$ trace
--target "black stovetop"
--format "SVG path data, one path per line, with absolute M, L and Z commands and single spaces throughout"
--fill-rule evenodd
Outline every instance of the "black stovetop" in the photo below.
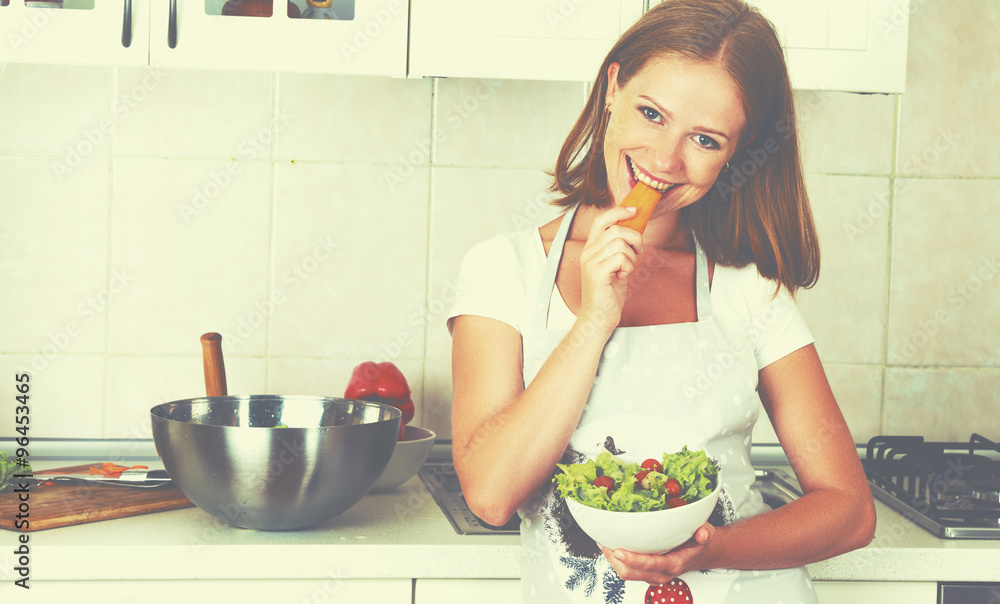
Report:
M 978 434 L 972 434 L 968 442 L 927 442 L 920 436 L 879 436 L 870 440 L 862 463 L 875 497 L 889 505 L 910 519 L 939 537 L 955 539 L 1000 539 L 1000 445 Z

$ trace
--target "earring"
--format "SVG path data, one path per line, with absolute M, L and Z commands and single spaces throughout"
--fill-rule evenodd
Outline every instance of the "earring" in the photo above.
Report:
M 722 172 L 728 172 L 730 168 L 730 163 L 731 162 L 727 161 L 723 168 Z

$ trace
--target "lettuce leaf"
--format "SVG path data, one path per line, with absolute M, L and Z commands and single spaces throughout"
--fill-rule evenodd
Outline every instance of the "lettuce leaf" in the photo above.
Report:
M 607 451 L 603 451 L 594 459 L 578 464 L 557 464 L 558 472 L 552 479 L 561 497 L 572 498 L 587 506 L 605 510 L 626 512 L 655 511 L 667 508 L 669 498 L 663 487 L 669 478 L 676 479 L 681 486 L 680 497 L 691 503 L 705 497 L 714 490 L 718 469 L 703 450 L 692 452 L 685 446 L 680 452 L 663 455 L 663 472 L 652 471 L 647 475 L 645 487 L 636 480 L 635 474 L 642 471 L 640 464 L 619 459 Z M 593 482 L 598 476 L 607 476 L 614 481 L 615 487 L 610 494 L 604 487 L 594 487 Z

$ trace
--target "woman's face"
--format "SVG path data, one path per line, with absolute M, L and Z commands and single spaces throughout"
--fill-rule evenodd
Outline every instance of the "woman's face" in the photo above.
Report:
M 604 141 L 604 152 L 610 191 L 619 205 L 639 179 L 666 193 L 658 204 L 654 215 L 678 210 L 699 200 L 710 190 L 721 170 L 736 150 L 745 121 L 745 115 L 738 91 L 730 78 L 720 66 L 672 56 L 663 56 L 650 60 L 624 87 L 617 84 L 618 63 L 609 67 L 609 86 L 606 100 L 610 107 L 611 115 Z

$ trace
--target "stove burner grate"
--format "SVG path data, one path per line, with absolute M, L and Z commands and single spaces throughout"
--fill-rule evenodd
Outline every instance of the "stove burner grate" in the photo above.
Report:
M 863 465 L 875 496 L 909 517 L 929 531 L 945 538 L 1000 538 L 1000 445 L 974 433 L 968 442 L 927 442 L 920 436 L 878 436 L 869 441 Z

